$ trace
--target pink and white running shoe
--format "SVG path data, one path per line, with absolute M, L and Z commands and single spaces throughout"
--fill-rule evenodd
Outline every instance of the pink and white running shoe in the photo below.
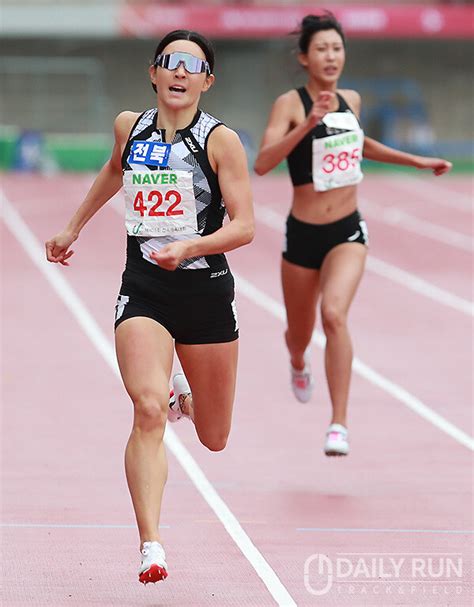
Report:
M 168 422 L 174 423 L 178 421 L 182 418 L 192 419 L 189 414 L 183 412 L 181 406 L 184 401 L 185 397 L 191 393 L 190 387 L 184 374 L 182 373 L 176 373 L 172 379 L 173 389 L 170 393 L 169 407 L 168 412 Z
M 295 370 L 290 363 L 291 381 L 291 386 L 294 395 L 299 402 L 306 403 L 311 399 L 313 388 L 313 377 L 311 372 L 310 357 L 310 349 L 308 348 L 304 354 L 305 367 L 301 370 Z
M 142 550 L 141 549 L 142 559 L 139 571 L 139 581 L 144 584 L 157 582 L 165 579 L 168 575 L 164 549 L 158 541 L 152 541 L 148 542 L 144 542 Z
M 327 456 L 343 456 L 348 455 L 349 451 L 348 434 L 347 428 L 340 424 L 331 424 L 327 430 L 324 451 Z

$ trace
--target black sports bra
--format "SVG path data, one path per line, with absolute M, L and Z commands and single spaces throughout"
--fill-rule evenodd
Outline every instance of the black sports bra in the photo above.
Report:
M 331 129 L 330 133 L 325 124 L 320 121 L 296 146 L 287 157 L 288 166 L 291 179 L 294 186 L 303 185 L 313 182 L 312 169 L 312 142 L 313 138 L 324 138 L 336 134 L 346 132 L 342 130 Z M 305 87 L 300 87 L 297 91 L 304 106 L 306 116 L 308 115 L 314 103 Z M 343 97 L 338 93 L 336 93 L 339 102 L 339 106 L 336 112 L 353 112 Z

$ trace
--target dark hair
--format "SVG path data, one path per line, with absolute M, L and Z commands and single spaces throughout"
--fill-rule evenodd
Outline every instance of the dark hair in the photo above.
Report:
M 341 37 L 344 47 L 346 46 L 345 36 L 341 25 L 330 11 L 326 11 L 321 15 L 308 15 L 301 21 L 300 29 L 295 32 L 299 37 L 298 43 L 299 49 L 302 53 L 307 54 L 311 40 L 316 32 L 327 30 L 335 30 Z
M 203 51 L 210 68 L 210 72 L 212 73 L 214 68 L 215 58 L 214 50 L 211 42 L 206 38 L 197 32 L 189 30 L 174 30 L 165 35 L 161 40 L 156 48 L 153 60 L 152 61 L 152 65 L 154 64 L 158 55 L 160 55 L 167 45 L 176 40 L 188 40 L 197 44 Z M 153 89 L 156 91 L 156 86 L 152 84 Z

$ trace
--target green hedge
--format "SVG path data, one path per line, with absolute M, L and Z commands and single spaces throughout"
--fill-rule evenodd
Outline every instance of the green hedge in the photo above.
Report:
M 113 143 L 112 137 L 101 135 L 64 135 L 46 135 L 41 143 L 42 151 L 39 169 L 81 172 L 82 171 L 98 171 L 110 156 Z M 17 145 L 21 133 L 17 129 L 4 127 L 0 131 L 0 169 L 5 170 L 14 169 L 18 152 Z
M 66 171 L 98 171 L 110 157 L 112 149 L 113 142 L 110 137 L 100 136 L 87 137 L 83 136 L 64 136 L 50 136 L 46 139 L 45 146 L 47 156 L 52 159 L 56 166 L 60 169 Z
M 84 135 L 62 134 L 60 135 L 48 135 L 44 136 L 42 160 L 40 169 L 70 171 L 75 172 L 98 171 L 110 156 L 113 142 L 111 137 L 103 135 Z M 0 170 L 9 170 L 14 168 L 17 149 L 17 144 L 20 132 L 12 127 L 2 127 L 0 131 Z M 365 160 L 363 164 L 364 171 L 369 173 L 374 172 L 414 172 L 414 168 L 383 164 Z M 471 156 L 453 160 L 453 172 L 460 173 L 474 173 L 474 160 Z M 278 173 L 287 171 L 286 163 L 281 163 L 274 171 Z

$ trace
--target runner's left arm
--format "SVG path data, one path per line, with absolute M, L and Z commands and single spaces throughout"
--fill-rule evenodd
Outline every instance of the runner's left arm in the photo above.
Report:
M 209 137 L 208 148 L 209 157 L 212 168 L 216 171 L 222 195 L 229 217 L 230 221 L 214 233 L 191 240 L 175 242 L 165 246 L 157 253 L 152 253 L 152 258 L 162 267 L 173 271 L 183 259 L 222 253 L 235 249 L 252 241 L 254 234 L 254 218 L 250 182 L 246 154 L 238 136 L 235 132 L 222 125 L 215 129 Z
M 448 172 L 452 167 L 452 163 L 446 160 L 440 158 L 420 156 L 400 151 L 385 145 L 369 137 L 365 137 L 363 152 L 363 157 L 370 160 L 381 162 L 414 167 L 420 169 L 432 169 L 434 174 L 438 176 Z

